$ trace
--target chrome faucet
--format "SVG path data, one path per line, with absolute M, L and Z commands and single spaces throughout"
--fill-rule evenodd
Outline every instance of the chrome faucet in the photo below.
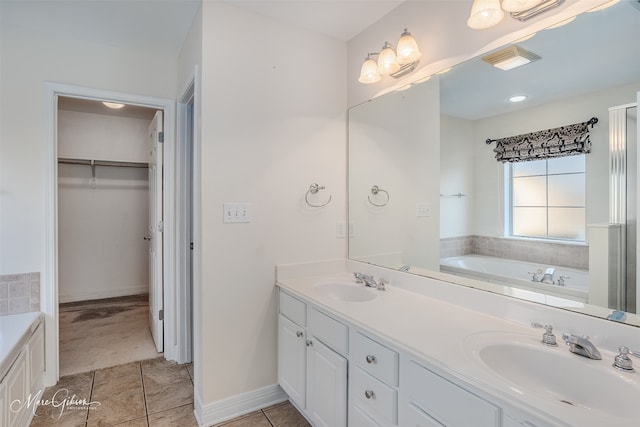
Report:
M 556 269 L 552 267 L 548 267 L 550 268 L 547 268 L 542 278 L 541 282 L 545 284 L 547 284 L 554 285 L 555 283 L 553 279 L 554 274 Z
M 640 352 L 631 351 L 626 346 L 620 346 L 619 349 L 619 354 L 615 357 L 613 367 L 622 371 L 629 372 L 635 372 L 632 362 L 631 358 L 628 357 L 631 355 L 640 358 Z
M 353 274 L 355 278 L 357 283 L 364 283 L 368 287 L 372 287 L 378 290 L 386 290 L 385 285 L 389 283 L 386 280 L 382 279 L 378 283 L 373 276 L 358 272 L 354 272 Z
M 601 360 L 602 358 L 600 353 L 592 342 L 585 336 L 579 336 L 566 333 L 562 335 L 562 339 L 570 346 L 570 351 L 577 354 L 588 358 L 597 360 Z

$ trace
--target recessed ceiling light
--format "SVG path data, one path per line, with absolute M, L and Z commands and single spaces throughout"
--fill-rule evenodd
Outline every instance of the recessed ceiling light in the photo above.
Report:
M 516 45 L 513 45 L 482 57 L 482 60 L 502 70 L 507 71 L 527 64 L 542 58 L 539 56 Z
M 525 95 L 516 95 L 509 98 L 508 97 L 509 102 L 516 103 L 521 102 L 527 99 L 527 96 Z
M 111 109 L 120 109 L 126 106 L 125 105 L 125 104 L 109 102 L 102 102 L 105 106 Z

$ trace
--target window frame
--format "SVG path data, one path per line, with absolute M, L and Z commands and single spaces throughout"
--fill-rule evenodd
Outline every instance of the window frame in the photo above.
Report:
M 543 240 L 549 242 L 557 241 L 565 243 L 586 243 L 587 239 L 586 232 L 586 197 L 586 153 L 578 155 L 584 157 L 585 166 L 585 170 L 582 172 L 557 173 L 549 174 L 549 168 L 548 161 L 556 158 L 538 159 L 532 161 L 545 161 L 545 175 L 531 175 L 534 176 L 545 176 L 545 197 L 546 203 L 544 207 L 546 212 L 546 236 L 534 236 L 514 234 L 513 230 L 514 218 L 514 211 L 513 174 L 513 162 L 504 162 L 504 193 L 505 197 L 504 214 L 506 219 L 504 222 L 504 232 L 506 237 L 518 239 Z M 549 176 L 566 175 L 577 175 L 579 174 L 583 175 L 585 186 L 585 200 L 583 206 L 565 206 L 568 208 L 580 208 L 584 209 L 585 215 L 585 222 L 583 234 L 584 239 L 577 239 L 554 237 L 549 237 Z M 562 207 L 560 206 L 551 206 L 554 207 Z

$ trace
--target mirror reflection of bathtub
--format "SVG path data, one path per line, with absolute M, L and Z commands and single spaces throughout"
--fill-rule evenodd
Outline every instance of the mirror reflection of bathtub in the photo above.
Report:
M 515 260 L 473 254 L 469 255 L 447 257 L 440 260 L 441 271 L 463 277 L 486 281 L 502 285 L 510 285 L 521 289 L 540 292 L 584 303 L 588 302 L 589 292 L 589 286 L 588 282 L 589 272 L 585 270 L 537 264 Z M 556 269 L 553 277 L 554 285 L 531 280 L 535 272 L 541 279 L 546 269 L 551 267 Z M 556 284 L 561 276 L 565 277 L 563 286 Z

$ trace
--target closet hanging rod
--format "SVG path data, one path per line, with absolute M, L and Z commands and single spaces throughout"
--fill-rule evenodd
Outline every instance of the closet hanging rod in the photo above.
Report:
M 73 164 L 78 165 L 99 166 L 122 167 L 143 168 L 148 168 L 148 163 L 140 162 L 117 161 L 95 160 L 80 159 L 66 158 L 58 158 L 58 163 L 63 164 Z

